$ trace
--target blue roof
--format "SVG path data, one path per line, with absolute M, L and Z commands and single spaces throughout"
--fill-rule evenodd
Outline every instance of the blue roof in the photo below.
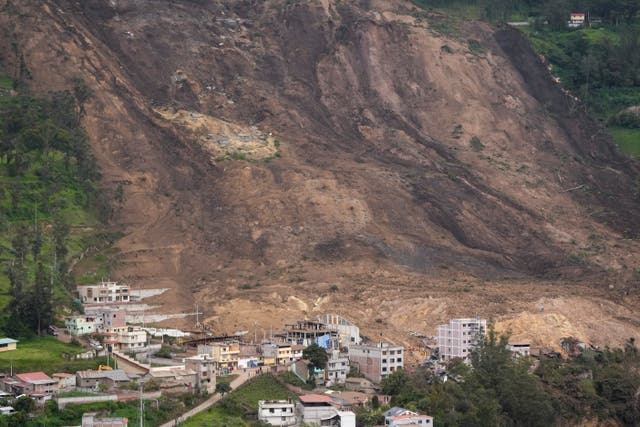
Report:
M 0 338 L 0 345 L 14 343 L 16 343 L 20 341 L 14 339 L 8 338 Z

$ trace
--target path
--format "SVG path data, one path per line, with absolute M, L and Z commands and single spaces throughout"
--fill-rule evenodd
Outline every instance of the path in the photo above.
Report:
M 179 417 L 159 426 L 160 427 L 174 427 L 185 421 L 189 418 L 197 414 L 206 410 L 212 406 L 222 398 L 222 394 L 216 393 L 204 402 L 183 414 Z M 257 369 L 249 369 L 245 372 L 240 372 L 237 378 L 231 381 L 230 385 L 233 391 L 246 382 L 250 378 L 257 376 Z

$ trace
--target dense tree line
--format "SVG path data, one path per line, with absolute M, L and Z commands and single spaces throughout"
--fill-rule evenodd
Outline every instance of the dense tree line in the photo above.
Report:
M 78 80 L 72 90 L 52 93 L 44 97 L 36 97 L 26 94 L 12 95 L 0 93 L 0 217 L 0 230 L 4 237 L 0 239 L 0 256 L 5 266 L 4 271 L 9 282 L 9 303 L 4 313 L 4 333 L 14 337 L 22 337 L 41 332 L 54 320 L 54 289 L 70 289 L 74 282 L 69 272 L 68 258 L 69 216 L 74 217 L 101 205 L 107 206 L 97 212 L 108 213 L 108 204 L 96 189 L 100 176 L 86 136 L 81 126 L 85 103 L 90 96 L 90 91 Z
M 531 374 L 531 358 L 514 358 L 506 348 L 508 337 L 498 335 L 490 328 L 486 338 L 472 355 L 470 367 L 459 361 L 453 361 L 448 369 L 449 380 L 445 382 L 422 367 L 413 373 L 397 371 L 383 381 L 384 392 L 393 396 L 392 404 L 423 412 L 435 417 L 437 426 L 492 426 L 503 425 L 550 426 L 595 419 L 614 421 L 623 425 L 638 425 L 640 417 L 636 393 L 640 386 L 640 374 L 637 369 L 640 359 L 635 343 L 631 339 L 625 349 L 596 351 L 588 350 L 573 359 L 551 358 L 543 359 L 537 369 Z M 360 413 L 359 424 L 365 426 L 381 424 L 381 409 L 372 408 Z

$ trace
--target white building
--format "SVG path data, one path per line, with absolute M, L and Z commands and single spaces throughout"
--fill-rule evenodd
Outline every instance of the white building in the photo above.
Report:
M 486 320 L 477 318 L 462 318 L 460 319 L 454 319 L 450 320 L 449 324 L 437 326 L 437 332 L 439 353 L 441 361 L 448 361 L 454 358 L 459 358 L 468 361 L 470 354 L 477 344 L 480 338 L 485 336 L 486 332 Z
M 341 353 L 337 350 L 329 351 L 329 357 L 325 371 L 325 379 L 333 385 L 340 384 L 344 384 L 350 369 L 349 359 L 347 354 Z
M 406 426 L 429 427 L 433 427 L 434 420 L 431 416 L 420 414 L 403 408 L 393 407 L 382 414 L 385 418 L 385 426 L 390 427 Z
M 397 346 L 387 343 L 380 343 L 375 345 L 366 345 L 350 346 L 348 356 L 351 364 L 356 366 L 360 373 L 370 380 L 377 383 L 395 371 L 404 367 L 404 348 L 401 346 Z
M 148 342 L 147 339 L 148 336 L 146 331 L 138 327 L 130 327 L 118 328 L 112 328 L 105 331 L 111 335 L 111 339 L 108 343 L 112 344 L 114 351 L 130 352 L 145 348 Z
M 507 349 L 511 352 L 513 356 L 529 356 L 531 353 L 531 348 L 530 343 L 526 342 L 518 342 L 516 343 L 510 343 L 507 345 Z
M 343 317 L 336 314 L 325 314 L 319 319 L 328 327 L 337 331 L 340 342 L 340 346 L 348 348 L 351 345 L 361 345 L 361 340 L 359 327 Z
M 80 301 L 84 304 L 95 304 L 130 302 L 130 294 L 130 289 L 129 285 L 119 284 L 116 282 L 99 282 L 101 283 L 90 285 L 81 285 L 76 287 L 79 295 Z
M 296 415 L 294 409 L 295 407 L 293 401 L 281 400 L 259 400 L 258 419 L 275 426 L 291 426 L 297 424 Z

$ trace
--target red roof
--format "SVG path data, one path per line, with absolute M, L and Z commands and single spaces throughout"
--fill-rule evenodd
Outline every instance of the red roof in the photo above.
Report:
M 299 397 L 300 401 L 304 403 L 333 403 L 333 400 L 328 396 L 320 394 L 307 394 Z
M 26 382 L 39 381 L 43 380 L 47 380 L 51 381 L 52 379 L 43 372 L 33 372 L 29 373 L 18 374 L 15 376 L 21 380 L 21 381 Z

